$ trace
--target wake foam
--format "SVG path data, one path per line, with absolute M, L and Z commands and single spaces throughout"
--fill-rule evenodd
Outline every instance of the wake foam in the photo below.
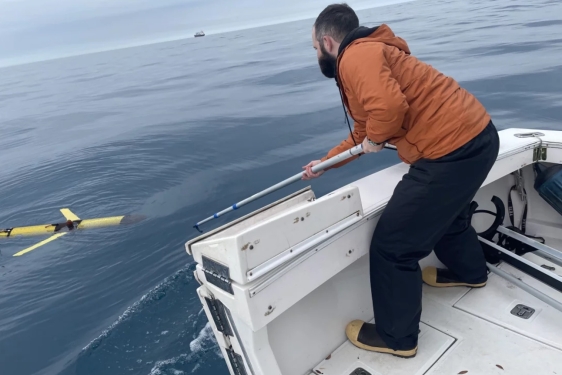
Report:
M 191 341 L 189 345 L 191 352 L 188 354 L 184 354 L 168 359 L 156 362 L 148 375 L 183 375 L 185 372 L 174 367 L 180 366 L 185 367 L 184 365 L 190 363 L 194 363 L 194 366 L 190 373 L 194 373 L 202 368 L 201 358 L 207 351 L 214 351 L 216 355 L 222 359 L 224 359 L 214 336 L 211 325 L 209 321 L 198 334 L 196 338 Z
M 109 336 L 114 329 L 120 324 L 129 319 L 137 312 L 143 309 L 147 305 L 151 304 L 163 298 L 168 290 L 176 285 L 178 279 L 182 278 L 188 280 L 192 279 L 191 271 L 189 267 L 182 268 L 174 274 L 166 278 L 159 284 L 149 292 L 142 296 L 139 301 L 136 302 L 125 310 L 117 320 L 115 321 L 96 338 L 86 345 L 82 350 L 82 352 L 98 347 L 105 338 Z
M 191 353 L 195 353 L 199 352 L 203 350 L 205 344 L 211 341 L 215 342 L 213 333 L 212 328 L 209 321 L 205 326 L 199 333 L 197 338 L 191 341 L 190 345 Z
M 83 348 L 78 362 L 76 375 L 97 375 L 102 371 L 107 375 L 123 375 L 122 368 L 137 374 L 162 375 L 176 375 L 222 373 L 225 366 L 223 357 L 209 322 L 194 290 L 193 268 L 195 264 L 191 264 L 168 277 L 129 307 L 95 339 Z

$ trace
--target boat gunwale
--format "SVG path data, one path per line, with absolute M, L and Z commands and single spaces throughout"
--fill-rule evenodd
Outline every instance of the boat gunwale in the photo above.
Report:
M 308 191 L 313 191 L 310 185 L 288 195 L 229 222 L 208 232 L 193 238 L 185 243 L 185 248 L 187 253 L 192 256 L 191 246 L 198 242 L 208 238 L 273 207 L 289 200 Z M 496 162 L 527 151 L 536 149 L 540 147 L 562 149 L 562 142 L 550 141 L 540 139 L 532 143 L 510 150 L 498 155 Z M 364 207 L 362 219 L 349 227 L 354 226 L 371 218 L 382 211 L 386 206 L 390 197 L 387 197 L 374 206 Z M 333 190 L 326 194 L 331 194 L 347 186 L 351 186 L 356 182 L 373 175 L 379 172 L 375 172 L 369 175 Z M 491 183 L 512 173 L 514 171 L 509 171 L 498 178 L 493 180 L 487 180 L 482 184 L 481 188 Z M 539 160 L 532 160 L 528 165 L 535 164 Z M 386 168 L 390 168 L 401 163 L 395 164 Z

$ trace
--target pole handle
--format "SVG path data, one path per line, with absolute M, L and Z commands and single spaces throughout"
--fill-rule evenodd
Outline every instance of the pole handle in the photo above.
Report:
M 196 223 L 193 227 L 200 232 L 203 233 L 199 227 L 200 225 L 217 218 L 227 213 L 237 209 L 246 204 L 256 200 L 270 193 L 295 182 L 301 179 L 304 171 L 302 171 L 293 176 L 286 179 L 235 204 L 203 220 Z M 362 143 L 356 146 L 316 165 L 312 167 L 312 171 L 315 173 L 330 167 L 338 163 L 348 159 L 363 152 Z M 396 146 L 386 144 L 384 148 L 396 150 Z
M 340 162 L 348 159 L 363 152 L 362 143 L 354 147 L 320 163 L 312 167 L 312 172 L 316 173 L 317 172 L 323 170 L 332 166 Z M 304 171 L 300 174 L 304 173 Z

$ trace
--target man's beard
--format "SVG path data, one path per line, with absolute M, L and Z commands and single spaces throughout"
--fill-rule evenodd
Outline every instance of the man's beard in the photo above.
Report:
M 328 78 L 335 78 L 337 61 L 335 57 L 331 56 L 325 49 L 323 45 L 320 45 L 320 49 L 322 53 L 322 55 L 318 60 L 321 72 Z

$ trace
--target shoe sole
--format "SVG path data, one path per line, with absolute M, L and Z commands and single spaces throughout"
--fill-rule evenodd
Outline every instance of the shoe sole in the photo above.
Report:
M 417 353 L 417 347 L 411 350 L 400 350 L 396 351 L 392 349 L 388 348 L 376 348 L 368 346 L 356 341 L 350 340 L 352 344 L 361 349 L 373 352 L 388 354 L 391 354 L 396 357 L 407 359 L 415 357 Z
M 478 284 L 460 283 L 440 283 L 429 281 L 424 280 L 425 283 L 430 286 L 439 288 L 452 287 L 464 286 L 474 288 L 481 288 L 485 286 L 486 286 L 486 282 Z

